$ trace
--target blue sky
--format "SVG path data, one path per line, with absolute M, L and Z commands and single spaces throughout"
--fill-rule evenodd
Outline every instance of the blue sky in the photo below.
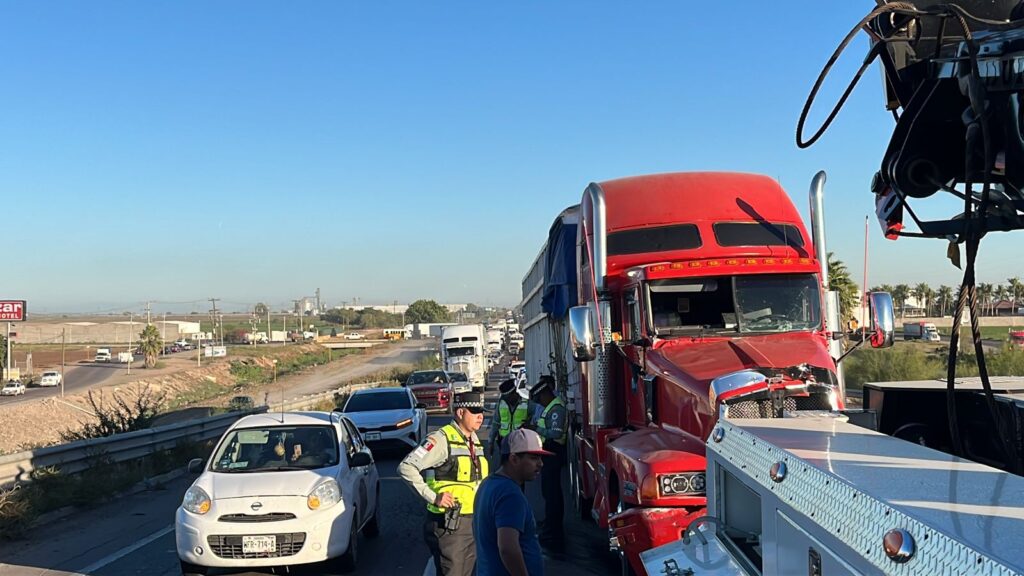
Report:
M 874 212 L 868 185 L 888 141 L 893 121 L 882 105 L 879 71 L 871 69 L 824 140 L 808 151 L 795 148 L 795 122 L 813 79 L 841 38 L 874 2 L 818 3 L 802 1 L 721 3 L 485 2 L 93 2 L 7 3 L 0 7 L 0 111 L 0 185 L 6 208 L 5 297 L 26 298 L 35 311 L 135 310 L 147 299 L 170 311 L 213 296 L 240 305 L 263 301 L 278 305 L 320 289 L 328 303 L 409 301 L 417 298 L 508 305 L 519 301 L 521 281 L 556 213 L 577 201 L 588 182 L 644 173 L 716 169 L 762 173 L 778 178 L 806 215 L 808 182 L 818 169 L 827 170 L 828 245 L 861 276 L 864 216 Z M 872 214 L 870 283 L 957 283 L 960 273 L 945 262 L 943 242 L 910 239 L 883 241 Z M 1000 282 L 1021 272 L 1012 245 L 1006 236 L 986 239 L 978 267 L 981 281 Z M 861 37 L 835 70 L 810 122 L 821 119 L 867 50 Z

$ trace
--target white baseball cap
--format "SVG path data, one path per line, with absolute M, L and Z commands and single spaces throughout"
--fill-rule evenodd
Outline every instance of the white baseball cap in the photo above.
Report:
M 512 454 L 523 453 L 552 456 L 554 453 L 543 449 L 541 437 L 535 431 L 527 429 L 521 428 L 513 431 L 503 440 L 502 447 L 502 454 Z

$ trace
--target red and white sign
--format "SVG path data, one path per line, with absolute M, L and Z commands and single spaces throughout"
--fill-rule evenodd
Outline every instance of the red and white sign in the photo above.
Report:
M 17 321 L 26 321 L 26 301 L 18 300 L 0 300 L 0 321 L 6 321 L 10 322 Z

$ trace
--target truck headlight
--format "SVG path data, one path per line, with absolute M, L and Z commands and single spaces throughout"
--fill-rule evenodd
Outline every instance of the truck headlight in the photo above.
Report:
M 667 474 L 658 476 L 659 491 L 661 496 L 696 495 L 701 495 L 705 493 L 706 481 L 705 472 L 693 473 Z
M 341 501 L 341 492 L 340 487 L 334 479 L 330 478 L 316 485 L 307 498 L 307 505 L 312 510 L 327 509 Z
M 187 511 L 199 515 L 205 514 L 210 510 L 212 502 L 210 496 L 200 487 L 194 485 L 187 490 L 183 500 L 182 507 Z

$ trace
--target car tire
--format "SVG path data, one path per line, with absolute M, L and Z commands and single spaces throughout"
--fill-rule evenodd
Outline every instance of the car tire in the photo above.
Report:
M 184 561 L 180 561 L 180 564 L 182 576 L 205 576 L 207 573 L 207 568 L 189 563 Z
M 356 524 L 356 519 L 358 516 L 358 510 L 354 508 L 352 518 L 353 518 L 350 529 L 349 543 L 345 553 L 335 559 L 333 563 L 337 573 L 342 574 L 353 573 L 356 569 L 358 553 L 358 530 Z
M 368 538 L 372 539 L 378 537 L 380 534 L 380 526 L 379 519 L 380 513 L 380 496 L 379 489 L 378 487 L 376 498 L 376 504 L 373 515 L 363 527 L 362 534 Z

